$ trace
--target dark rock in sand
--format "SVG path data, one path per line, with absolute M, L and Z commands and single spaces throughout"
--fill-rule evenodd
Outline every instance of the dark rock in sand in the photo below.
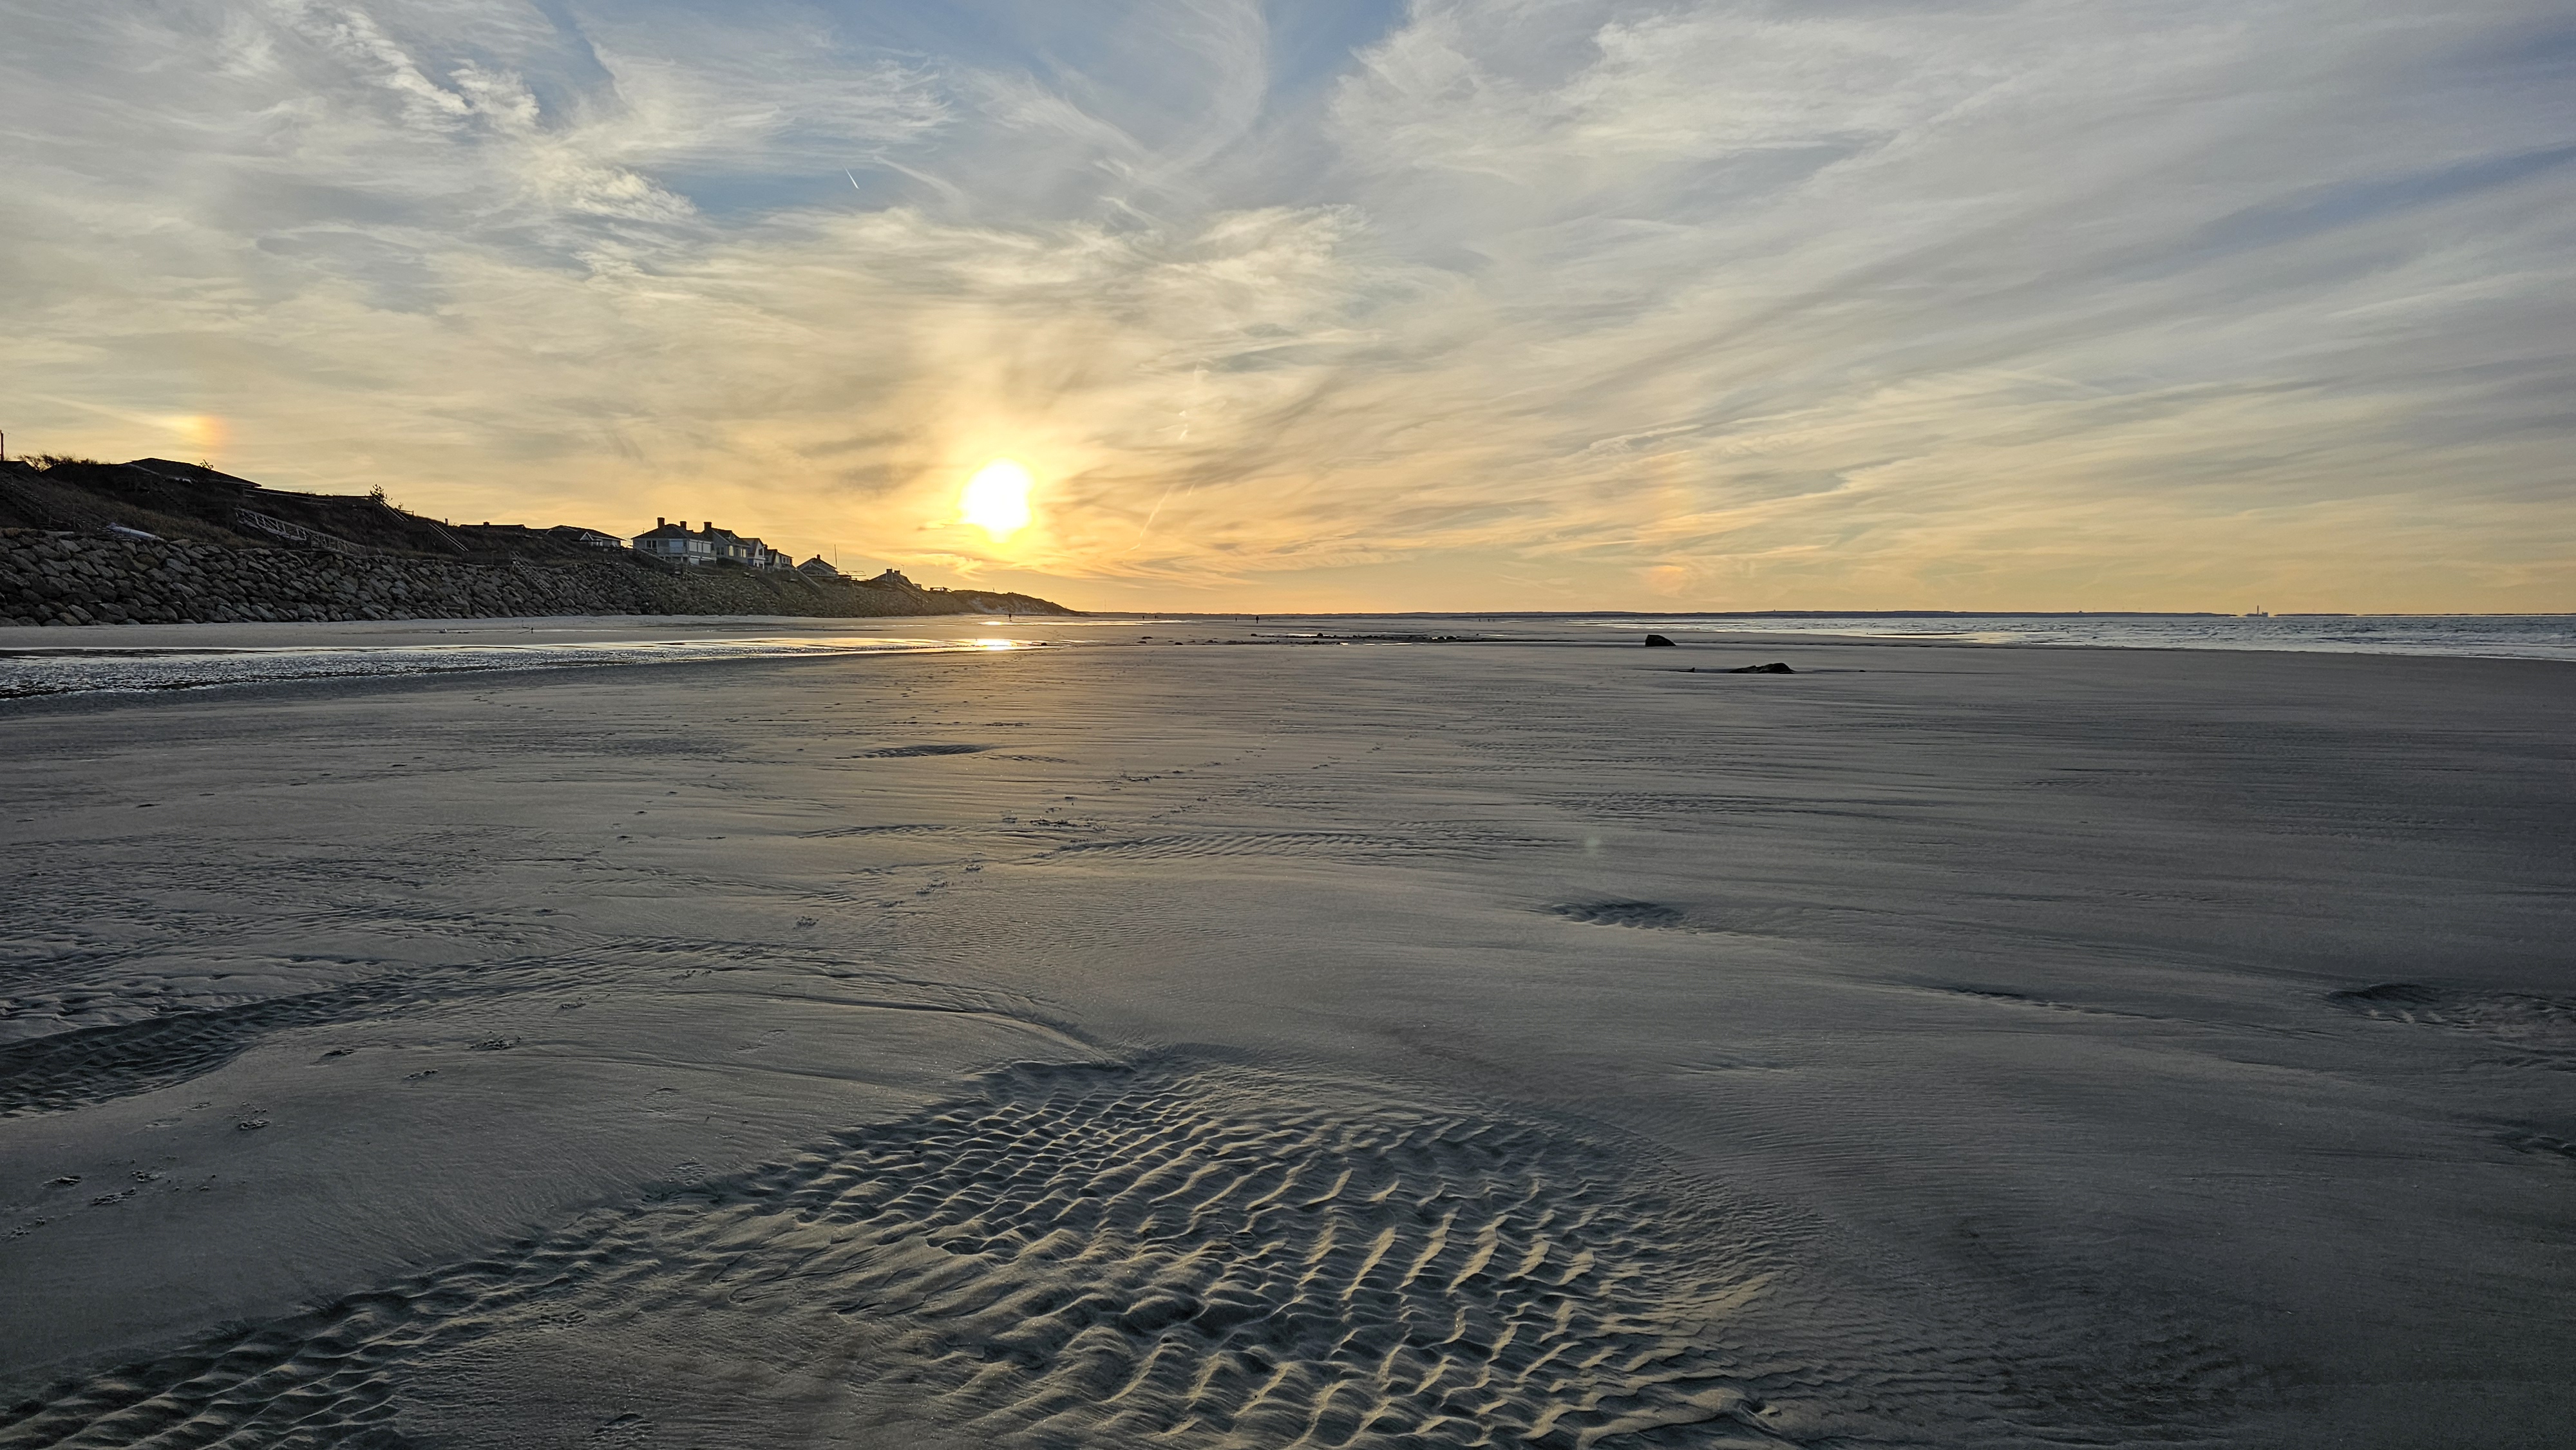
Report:
M 1659 634 L 1650 634 L 1645 637 L 1644 644 L 1650 647 L 1673 647 L 1675 642 Z
M 1793 674 L 1794 670 L 1785 663 L 1774 662 L 1760 665 L 1738 667 L 1725 671 L 1731 673 Z

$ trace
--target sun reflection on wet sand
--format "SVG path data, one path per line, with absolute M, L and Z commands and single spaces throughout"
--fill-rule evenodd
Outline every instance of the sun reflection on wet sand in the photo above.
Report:
M 51 647 L 0 649 L 0 699 L 107 691 L 184 689 L 297 680 L 776 658 L 1012 651 L 1040 647 L 1044 641 L 987 636 L 965 639 L 865 636 L 818 638 L 780 637 L 737 639 L 561 640 L 521 643 L 273 646 Z

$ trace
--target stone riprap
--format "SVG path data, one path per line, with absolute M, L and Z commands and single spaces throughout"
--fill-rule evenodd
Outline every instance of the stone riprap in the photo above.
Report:
M 893 584 L 813 580 L 801 575 L 711 569 L 678 573 L 627 562 L 489 565 L 402 556 L 347 557 L 307 550 L 247 548 L 25 530 L 0 530 L 0 625 L 372 620 L 610 614 L 860 617 L 996 612 L 1067 614 L 1073 612 L 1031 596 L 978 591 L 943 591 Z

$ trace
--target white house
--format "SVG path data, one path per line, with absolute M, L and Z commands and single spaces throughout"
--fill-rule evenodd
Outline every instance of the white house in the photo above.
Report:
M 634 548 L 641 554 L 683 564 L 700 565 L 730 562 L 752 569 L 781 570 L 792 568 L 792 557 L 769 548 L 761 539 L 741 537 L 708 521 L 701 530 L 691 531 L 685 521 L 675 523 L 657 518 L 657 528 L 635 537 Z

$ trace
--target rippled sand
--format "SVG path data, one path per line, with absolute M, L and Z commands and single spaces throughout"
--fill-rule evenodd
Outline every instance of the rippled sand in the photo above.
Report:
M 2574 1416 L 2576 993 L 2569 959 L 2574 671 L 2558 664 L 1849 644 L 1331 643 L 1237 625 L 1084 624 L 1032 632 L 1075 648 L 286 683 L 2 705 L 6 1009 L 0 1027 L 0 1445 L 2549 1445 Z M 1782 657 L 1796 676 L 1686 673 Z

